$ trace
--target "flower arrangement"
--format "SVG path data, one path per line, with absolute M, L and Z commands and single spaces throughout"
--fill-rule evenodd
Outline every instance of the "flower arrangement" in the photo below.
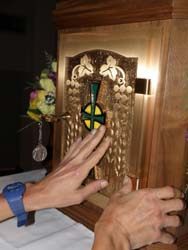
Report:
M 32 90 L 30 94 L 29 106 L 27 111 L 27 115 L 33 120 L 37 122 L 41 122 L 43 118 L 47 122 L 51 121 L 50 117 L 55 115 L 55 111 L 56 91 L 56 79 L 57 65 L 57 61 L 51 57 L 51 56 L 46 53 L 45 52 L 47 63 L 47 68 L 43 69 L 40 75 L 40 77 L 36 77 L 36 79 L 34 83 L 30 83 Z

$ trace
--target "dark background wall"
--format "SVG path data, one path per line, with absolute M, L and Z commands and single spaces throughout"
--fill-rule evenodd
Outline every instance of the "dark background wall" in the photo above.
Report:
M 32 158 L 32 151 L 37 143 L 37 125 L 33 125 L 19 133 L 18 130 L 31 122 L 28 118 L 24 118 L 20 115 L 25 114 L 27 109 L 29 97 L 29 92 L 27 83 L 34 80 L 34 76 L 39 75 L 41 69 L 45 66 L 45 61 L 44 50 L 56 57 L 56 30 L 52 20 L 52 10 L 55 8 L 56 0 L 0 0 L 0 83 L 1 89 L 0 93 L 1 115 L 0 144 L 0 175 L 5 174 L 10 171 L 14 171 L 34 169 L 46 164 L 46 162 L 42 163 L 36 163 Z M 44 129 L 44 144 L 48 144 L 50 128 L 46 125 Z

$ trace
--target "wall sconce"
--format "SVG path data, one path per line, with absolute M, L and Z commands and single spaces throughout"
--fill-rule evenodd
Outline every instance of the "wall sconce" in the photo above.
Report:
M 135 87 L 135 94 L 139 94 L 150 95 L 151 93 L 151 80 L 149 79 L 140 78 L 136 78 Z

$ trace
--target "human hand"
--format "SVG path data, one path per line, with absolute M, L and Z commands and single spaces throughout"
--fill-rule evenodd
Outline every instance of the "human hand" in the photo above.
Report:
M 44 208 L 57 207 L 55 208 L 65 207 L 80 203 L 90 195 L 100 190 L 108 185 L 107 180 L 97 180 L 83 187 L 81 185 L 83 181 L 87 176 L 90 171 L 99 161 L 103 156 L 108 148 L 110 143 L 110 138 L 108 137 L 101 141 L 104 136 L 106 128 L 102 125 L 98 130 L 94 130 L 86 136 L 83 140 L 80 138 L 73 144 L 63 160 L 60 164 L 57 169 L 53 171 L 46 177 L 38 183 L 29 187 L 24 198 L 26 200 L 25 205 L 28 209 L 26 210 L 36 210 Z M 28 197 L 32 197 L 31 201 Z
M 178 190 L 171 187 L 167 187 L 152 189 L 142 189 L 131 193 L 131 182 L 129 178 L 127 178 L 127 183 L 122 188 L 122 189 L 115 193 L 111 198 L 101 217 L 97 223 L 95 228 L 96 240 L 99 242 L 101 232 L 104 236 L 104 232 L 107 231 L 107 236 L 110 237 L 111 245 L 114 244 L 113 250 L 117 249 L 135 249 L 158 242 L 168 244 L 174 243 L 174 237 L 165 230 L 169 227 L 177 227 L 181 225 L 180 218 L 176 215 L 170 215 L 169 213 L 176 211 L 180 211 L 184 209 L 184 203 L 181 199 L 184 195 Z M 130 246 L 126 248 L 127 244 Z M 118 247 L 122 245 L 122 248 Z M 99 249 L 94 247 L 93 249 Z

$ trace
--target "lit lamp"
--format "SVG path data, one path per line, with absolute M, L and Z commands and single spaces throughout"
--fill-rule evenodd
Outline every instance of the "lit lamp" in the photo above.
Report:
M 137 94 L 150 95 L 151 87 L 151 80 L 149 79 L 140 78 L 136 78 L 135 89 L 135 94 Z

